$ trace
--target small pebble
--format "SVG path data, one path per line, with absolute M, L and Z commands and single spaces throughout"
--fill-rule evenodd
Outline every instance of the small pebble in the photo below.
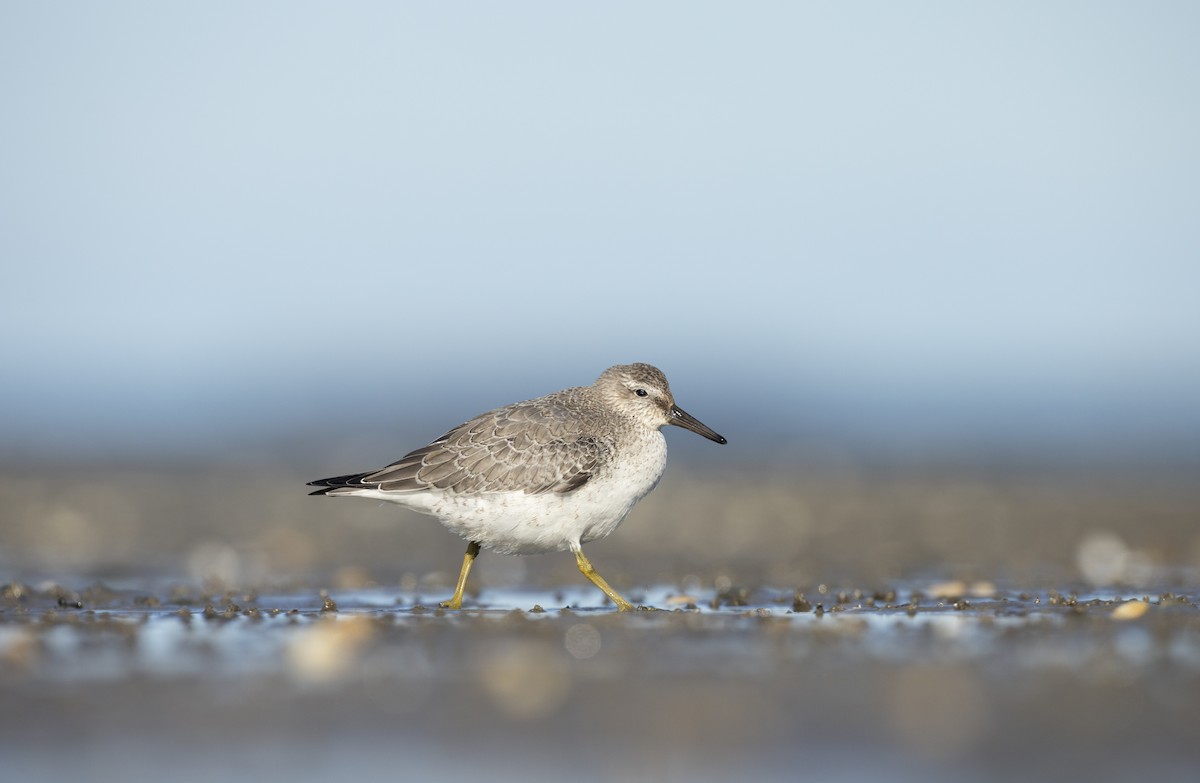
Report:
M 1146 614 L 1150 607 L 1149 602 L 1142 600 L 1131 600 L 1123 603 L 1114 608 L 1111 614 L 1112 619 L 1121 621 L 1137 619 Z

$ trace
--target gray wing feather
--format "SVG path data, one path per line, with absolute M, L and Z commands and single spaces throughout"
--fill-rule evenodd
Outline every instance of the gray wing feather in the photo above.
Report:
M 551 399 L 542 399 L 495 410 L 466 422 L 432 443 L 416 450 L 380 471 L 362 477 L 361 483 L 387 491 L 418 491 L 430 488 L 472 493 L 518 491 L 533 494 L 548 492 L 567 493 L 584 486 L 611 456 L 613 440 L 586 433 L 579 411 L 569 411 Z

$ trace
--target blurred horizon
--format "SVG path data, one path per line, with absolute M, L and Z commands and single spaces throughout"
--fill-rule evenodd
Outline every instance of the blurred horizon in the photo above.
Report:
M 0 10 L 0 256 L 6 284 L 0 290 L 0 463 L 226 457 L 240 453 L 317 464 L 326 446 L 373 467 L 489 408 L 591 381 L 609 364 L 648 360 L 664 369 L 682 406 L 731 440 L 724 451 L 679 432 L 669 438 L 674 459 L 747 463 L 765 455 L 805 460 L 1005 460 L 1200 465 L 1200 180 L 1199 8 L 1193 4 L 1014 3 L 1002 7 L 780 4 L 733 9 L 714 4 L 495 7 L 368 3 L 335 9 L 313 3 L 219 4 L 196 8 L 123 1 L 102 6 L 10 4 Z

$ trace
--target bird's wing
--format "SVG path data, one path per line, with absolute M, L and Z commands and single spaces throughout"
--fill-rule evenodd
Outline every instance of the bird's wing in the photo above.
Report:
M 434 488 L 459 492 L 521 492 L 532 494 L 548 492 L 565 493 L 576 490 L 588 482 L 612 454 L 613 441 L 588 431 L 579 415 L 549 398 L 497 409 L 466 422 L 430 444 L 414 451 L 384 469 L 360 477 L 357 484 L 387 491 L 405 492 Z

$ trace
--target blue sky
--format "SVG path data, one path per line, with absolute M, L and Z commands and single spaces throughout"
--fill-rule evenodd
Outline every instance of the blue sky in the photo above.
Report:
M 240 433 L 298 435 L 334 424 L 432 435 L 481 408 L 592 380 L 608 364 L 645 359 L 664 367 L 686 406 L 723 432 L 768 421 L 795 437 L 924 439 L 938 430 L 961 440 L 1115 439 L 1180 446 L 1200 434 L 1200 46 L 1200 7 L 1193 3 L 607 3 L 212 3 L 0 4 L 0 327 L 3 331 L 0 452 L 53 455 L 217 444 Z M 404 405 L 430 411 L 431 422 L 412 422 Z

